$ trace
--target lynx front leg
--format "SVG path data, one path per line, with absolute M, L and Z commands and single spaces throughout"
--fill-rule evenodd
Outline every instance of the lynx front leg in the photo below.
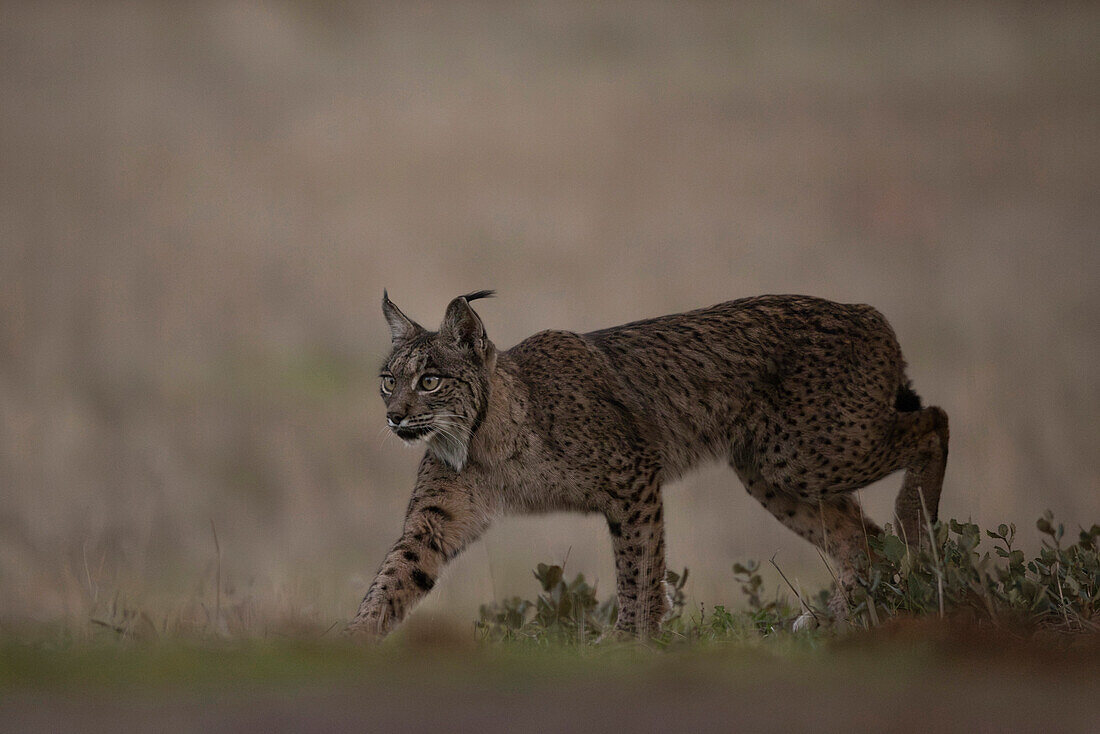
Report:
M 666 569 L 661 498 L 655 486 L 645 488 L 638 500 L 623 504 L 614 512 L 608 514 L 609 529 L 612 536 L 617 578 L 618 618 L 615 631 L 648 636 L 655 634 L 670 608 L 665 587 Z
M 485 507 L 478 503 L 469 489 L 456 482 L 452 473 L 447 477 L 447 470 L 423 465 L 408 509 L 402 535 L 387 555 L 377 575 L 365 596 L 354 619 L 346 628 L 345 633 L 381 638 L 398 625 L 417 602 L 431 590 L 444 565 L 480 536 L 489 524 L 490 514 Z

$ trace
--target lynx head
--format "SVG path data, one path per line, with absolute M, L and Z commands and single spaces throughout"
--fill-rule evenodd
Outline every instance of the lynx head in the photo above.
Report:
M 493 296 L 493 291 L 480 291 L 453 299 L 448 306 L 442 324 L 437 332 L 428 331 L 402 313 L 384 293 L 382 309 L 391 331 L 392 351 L 381 372 L 380 390 L 387 409 L 387 425 L 407 444 L 424 439 L 434 455 L 457 471 L 466 464 L 469 440 L 484 418 L 488 398 L 490 376 L 495 365 L 496 349 L 488 338 L 482 321 L 468 303 L 473 300 Z

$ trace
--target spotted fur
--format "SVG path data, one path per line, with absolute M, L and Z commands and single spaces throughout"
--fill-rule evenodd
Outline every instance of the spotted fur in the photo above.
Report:
M 835 610 L 843 614 L 845 598 L 869 552 L 866 537 L 879 529 L 861 513 L 854 491 L 898 469 L 907 470 L 895 507 L 900 529 L 910 542 L 919 542 L 926 515 L 935 520 L 947 456 L 947 416 L 939 407 L 924 408 L 909 383 L 894 332 L 881 314 L 869 306 L 842 304 L 805 296 L 760 296 L 588 333 L 544 331 L 499 354 L 469 302 L 492 293 L 480 292 L 452 300 L 438 332 L 430 332 L 409 319 L 385 296 L 382 303 L 394 343 L 382 373 L 388 421 L 401 438 L 428 442 L 401 534 L 367 593 L 348 631 L 378 637 L 390 632 L 435 584 L 443 567 L 502 514 L 567 510 L 601 514 L 606 517 L 615 557 L 619 611 L 617 629 L 627 633 L 652 634 L 668 610 L 661 487 L 702 462 L 717 458 L 729 463 L 750 493 L 782 523 L 836 559 L 841 583 Z M 435 389 L 425 390 L 424 375 L 441 378 Z

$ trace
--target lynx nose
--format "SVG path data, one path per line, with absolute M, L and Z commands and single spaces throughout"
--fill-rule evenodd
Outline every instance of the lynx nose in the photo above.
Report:
M 396 427 L 404 420 L 405 416 L 403 413 L 394 411 L 387 412 L 387 423 L 392 428 Z

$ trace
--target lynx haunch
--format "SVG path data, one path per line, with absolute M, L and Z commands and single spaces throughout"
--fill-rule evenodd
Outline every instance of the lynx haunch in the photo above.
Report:
M 832 605 L 839 615 L 867 555 L 866 535 L 879 532 L 853 498 L 854 491 L 900 468 L 907 471 L 894 510 L 902 535 L 914 544 L 937 511 L 947 456 L 948 416 L 938 407 L 924 408 L 909 384 L 895 333 L 882 315 L 870 306 L 841 304 L 806 296 L 772 295 L 749 298 L 583 334 L 544 330 L 503 352 L 496 349 L 470 302 L 493 294 L 485 290 L 453 299 L 437 333 L 410 321 L 384 294 L 383 311 L 391 331 L 392 351 L 380 376 L 389 427 L 402 439 L 427 443 L 400 537 L 386 557 L 347 631 L 379 638 L 391 631 L 433 586 L 443 567 L 502 514 L 569 510 L 605 516 L 615 555 L 619 611 L 617 631 L 652 635 L 667 612 L 661 486 L 715 457 L 730 464 L 749 493 L 782 523 L 830 555 L 839 567 L 840 587 Z

